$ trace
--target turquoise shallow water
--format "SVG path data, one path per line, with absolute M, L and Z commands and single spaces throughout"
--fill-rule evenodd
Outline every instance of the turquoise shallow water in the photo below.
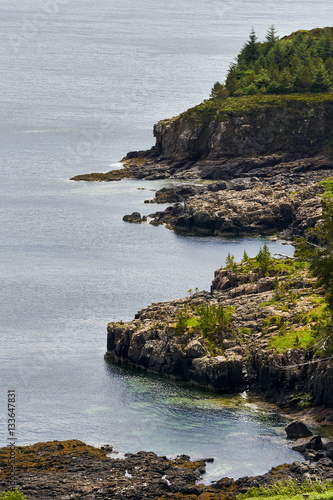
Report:
M 0 8 L 2 41 L 0 45 L 0 94 L 2 111 L 0 119 L 0 381 L 0 442 L 6 444 L 6 395 L 9 387 L 17 390 L 17 435 L 20 444 L 52 439 L 78 438 L 90 443 L 114 445 L 120 451 L 152 450 L 164 454 L 188 453 L 192 456 L 215 457 L 209 478 L 225 474 L 236 476 L 264 472 L 269 466 L 295 458 L 284 440 L 282 420 L 273 409 L 263 408 L 239 395 L 224 397 L 202 393 L 175 383 L 133 373 L 105 363 L 106 325 L 109 320 L 130 319 L 138 309 L 151 303 L 186 295 L 188 288 L 209 289 L 214 270 L 222 265 L 229 251 L 239 260 L 245 250 L 254 256 L 264 241 L 259 239 L 221 239 L 178 236 L 162 227 L 129 225 L 122 222 L 123 213 L 152 210 L 142 203 L 164 182 L 130 181 L 108 184 L 73 183 L 67 180 L 77 173 L 111 170 L 128 151 L 153 146 L 152 127 L 157 120 L 175 115 L 207 97 L 214 82 L 221 79 L 253 26 L 261 39 L 273 22 L 282 36 L 298 28 L 325 26 L 332 15 L 330 2 L 270 1 L 172 1 L 167 3 L 102 0 L 97 5 L 91 0 L 36 2 L 29 0 L 2 0 Z M 292 248 L 270 243 L 272 251 L 292 252 Z

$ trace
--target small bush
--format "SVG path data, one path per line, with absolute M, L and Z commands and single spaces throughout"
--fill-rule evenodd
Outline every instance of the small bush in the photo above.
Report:
M 16 491 L 8 490 L 7 492 L 3 492 L 0 496 L 0 500 L 26 500 L 26 496 L 21 492 L 17 489 L 14 490 Z
M 257 262 L 263 273 L 265 275 L 267 274 L 271 260 L 271 256 L 270 252 L 266 243 L 265 243 L 262 249 L 261 247 L 256 257 Z
M 188 324 L 189 315 L 187 310 L 187 306 L 185 305 L 183 310 L 178 311 L 177 315 L 176 316 L 177 322 L 176 327 L 177 333 L 181 335 L 182 334 L 186 331 Z
M 235 263 L 235 258 L 234 256 L 229 253 L 231 252 L 229 252 L 225 261 L 226 267 L 226 268 L 232 270 L 230 271 L 236 272 L 237 268 L 237 263 Z

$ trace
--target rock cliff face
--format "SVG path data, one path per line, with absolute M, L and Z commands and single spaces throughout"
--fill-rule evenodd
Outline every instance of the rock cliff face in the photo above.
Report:
M 204 103 L 186 112 L 174 119 L 161 121 L 154 126 L 154 134 L 156 140 L 155 153 L 164 159 L 171 160 L 192 160 L 197 161 L 203 158 L 213 160 L 251 156 L 261 156 L 284 152 L 296 158 L 311 156 L 321 152 L 327 142 L 332 139 L 333 111 L 333 100 L 326 100 L 324 106 L 315 96 L 299 99 L 292 96 L 266 99 L 263 97 L 261 102 L 255 103 L 253 98 L 247 97 L 234 99 L 238 109 L 217 111 L 213 114 L 212 107 Z M 244 106 L 240 110 L 238 105 L 244 102 Z
M 312 402 L 313 406 L 322 406 L 333 407 L 333 365 L 330 361 L 314 358 L 301 349 L 288 350 L 284 355 L 278 355 L 261 351 L 252 353 L 252 366 L 255 371 L 257 379 L 256 383 L 261 392 L 266 396 L 274 399 L 278 402 L 283 401 L 285 393 L 302 394 L 306 393 L 311 394 Z

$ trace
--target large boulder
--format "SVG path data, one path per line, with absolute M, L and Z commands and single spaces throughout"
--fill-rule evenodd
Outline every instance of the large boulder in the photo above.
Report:
M 296 439 L 308 437 L 313 435 L 313 434 L 310 430 L 303 422 L 299 421 L 294 421 L 292 422 L 286 426 L 285 430 L 287 434 L 287 437 L 291 439 Z

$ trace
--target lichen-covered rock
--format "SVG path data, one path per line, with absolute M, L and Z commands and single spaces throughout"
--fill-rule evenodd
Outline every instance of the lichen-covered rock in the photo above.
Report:
M 18 489 L 24 493 L 28 500 L 67 500 L 71 499 L 80 500 L 85 498 L 91 500 L 157 500 L 188 498 L 192 500 L 200 500 L 207 498 L 212 500 L 233 499 L 237 495 L 255 487 L 274 485 L 278 481 L 288 481 L 294 478 L 300 486 L 307 480 L 325 482 L 333 480 L 333 462 L 327 457 L 321 457 L 317 463 L 299 462 L 277 466 L 261 476 L 239 478 L 237 481 L 224 477 L 210 485 L 204 485 L 199 481 L 205 472 L 206 463 L 212 459 L 193 461 L 186 455 L 181 455 L 171 460 L 164 456 L 159 456 L 151 452 L 126 453 L 124 459 L 117 458 L 117 452 L 108 457 L 106 453 L 111 451 L 109 445 L 98 449 L 75 440 L 71 441 L 39 443 L 31 446 L 17 447 L 17 457 L 16 468 Z M 10 451 L 8 447 L 0 449 L 0 492 L 7 490 L 9 486 L 10 468 L 8 459 Z

